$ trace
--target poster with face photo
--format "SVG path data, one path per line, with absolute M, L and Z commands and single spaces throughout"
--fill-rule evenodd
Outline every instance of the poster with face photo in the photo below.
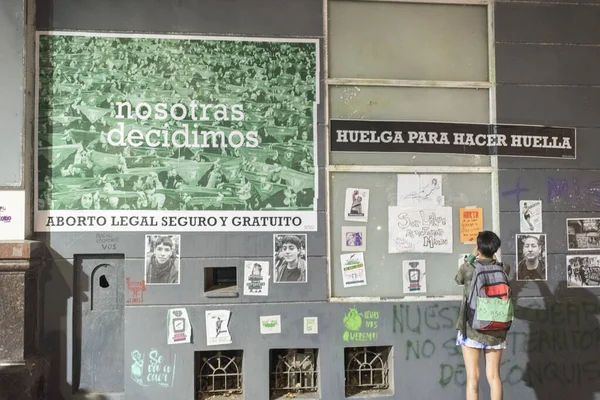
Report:
M 524 200 L 520 202 L 520 211 L 519 215 L 520 223 L 520 230 L 522 233 L 531 232 L 542 232 L 542 202 L 539 200 Z
M 347 188 L 345 196 L 344 218 L 346 221 L 367 222 L 368 220 L 369 189 Z
M 273 241 L 274 252 L 273 269 L 273 281 L 276 283 L 303 283 L 307 282 L 307 261 L 308 257 L 307 248 L 307 234 L 275 234 Z
M 567 219 L 568 245 L 568 250 L 600 250 L 600 218 L 578 219 L 574 218 L 572 219 Z
M 546 234 L 516 234 L 517 265 L 517 280 L 522 281 L 547 280 L 547 265 Z
M 180 284 L 180 235 L 171 235 L 149 234 L 145 236 L 145 270 L 146 284 L 150 285 L 155 284 Z
M 342 243 L 341 245 L 342 251 L 366 251 L 366 226 L 342 226 L 342 233 L 341 237 Z
M 566 256 L 566 265 L 567 287 L 572 288 L 577 287 L 600 288 L 600 255 L 575 255 L 571 256 Z

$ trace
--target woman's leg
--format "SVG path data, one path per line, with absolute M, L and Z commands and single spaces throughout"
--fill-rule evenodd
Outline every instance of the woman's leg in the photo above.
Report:
M 495 350 L 489 349 L 485 350 L 486 370 L 486 375 L 490 388 L 490 400 L 502 400 L 502 383 L 499 370 L 503 350 Z
M 463 345 L 462 348 L 463 357 L 465 365 L 467 378 L 466 381 L 466 400 L 478 400 L 479 384 L 479 355 L 482 349 L 471 348 Z

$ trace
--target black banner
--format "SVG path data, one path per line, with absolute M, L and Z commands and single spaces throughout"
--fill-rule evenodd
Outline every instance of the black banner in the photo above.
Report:
M 361 152 L 407 152 L 461 154 L 563 158 L 576 159 L 576 139 L 575 128 L 563 128 L 531 126 L 418 122 L 351 120 L 335 119 L 330 121 L 330 151 Z

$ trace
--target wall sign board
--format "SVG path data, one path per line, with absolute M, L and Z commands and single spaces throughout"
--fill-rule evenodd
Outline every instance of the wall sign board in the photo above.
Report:
M 489 155 L 539 157 L 552 158 L 576 158 L 576 128 L 562 128 L 535 126 L 445 123 L 422 122 L 354 120 L 334 119 L 330 121 L 330 147 L 332 152 L 408 152 Z

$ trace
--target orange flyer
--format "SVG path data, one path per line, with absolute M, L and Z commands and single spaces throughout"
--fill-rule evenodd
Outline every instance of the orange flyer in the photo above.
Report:
M 483 230 L 483 219 L 482 208 L 472 207 L 474 208 L 460 208 L 460 243 L 472 243 L 476 242 L 477 234 Z

